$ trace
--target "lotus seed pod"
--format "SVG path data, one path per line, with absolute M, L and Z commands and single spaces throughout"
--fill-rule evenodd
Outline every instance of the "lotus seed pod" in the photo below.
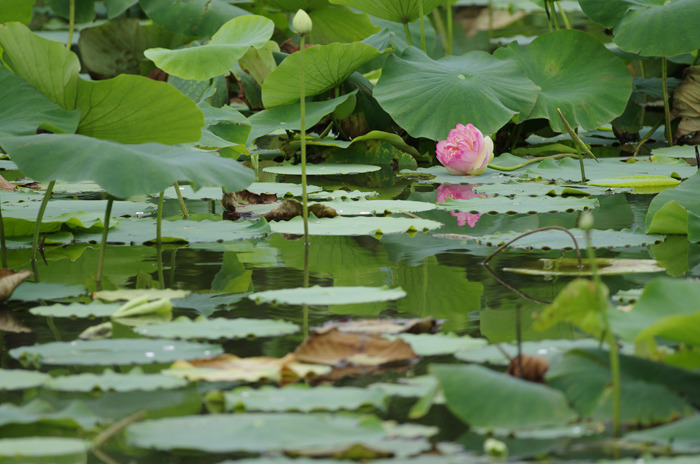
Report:
M 303 10 L 299 9 L 295 15 L 292 22 L 292 26 L 294 30 L 297 34 L 302 35 L 311 32 L 312 28 L 312 21 L 308 14 Z
M 594 225 L 594 219 L 592 213 L 588 211 L 584 211 L 586 212 L 583 212 L 579 220 L 579 227 L 583 230 L 589 230 L 593 229 Z

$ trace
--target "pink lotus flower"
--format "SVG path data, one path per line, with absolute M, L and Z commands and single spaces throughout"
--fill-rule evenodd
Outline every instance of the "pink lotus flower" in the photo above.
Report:
M 462 176 L 467 175 L 478 175 L 484 172 L 488 164 L 493 158 L 493 142 L 488 136 L 484 137 L 478 129 L 471 124 L 463 125 L 458 123 L 455 129 L 450 130 L 447 140 L 437 142 L 436 151 L 438 161 L 445 166 L 450 174 Z
M 459 199 L 484 198 L 488 198 L 488 196 L 484 194 L 478 194 L 473 191 L 474 185 L 446 184 L 442 184 L 438 187 L 437 194 L 437 203 L 444 203 L 448 198 Z M 475 226 L 481 215 L 481 213 L 476 214 L 464 212 L 449 212 L 452 216 L 457 218 L 457 222 L 460 227 L 467 224 L 472 228 Z

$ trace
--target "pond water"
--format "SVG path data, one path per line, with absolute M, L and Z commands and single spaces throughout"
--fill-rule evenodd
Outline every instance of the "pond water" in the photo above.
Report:
M 228 241 L 224 234 L 211 243 L 164 244 L 161 251 L 163 287 L 200 293 L 227 292 L 232 297 L 219 307 L 209 303 L 176 304 L 174 315 L 285 320 L 303 328 L 292 335 L 221 341 L 224 351 L 241 357 L 258 356 L 284 357 L 302 343 L 308 331 L 329 321 L 351 319 L 432 317 L 440 321 L 441 331 L 487 339 L 489 343 L 513 343 L 520 318 L 522 341 L 584 338 L 570 323 L 558 323 L 543 333 L 534 330 L 531 319 L 575 277 L 526 275 L 502 270 L 506 268 L 541 267 L 540 258 L 575 257 L 574 251 L 504 250 L 489 262 L 490 271 L 480 263 L 496 248 L 482 245 L 470 238 L 501 232 L 518 232 L 551 225 L 575 228 L 580 213 L 500 214 L 473 214 L 434 210 L 415 215 L 443 223 L 444 227 L 428 232 L 355 236 L 312 236 L 308 262 L 310 285 L 339 286 L 401 287 L 407 297 L 388 302 L 310 306 L 257 304 L 247 297 L 248 293 L 304 286 L 304 240 L 278 234 L 248 240 Z M 231 390 L 237 383 L 201 382 L 183 389 L 157 392 L 64 393 L 41 388 L 0 393 L 1 402 L 21 404 L 38 397 L 59 408 L 78 398 L 98 416 L 116 421 L 144 408 L 150 411 L 149 418 L 198 413 L 202 408 L 203 395 L 212 390 Z M 22 346 L 77 339 L 82 331 L 110 318 L 67 318 L 34 316 L 26 310 L 37 306 L 36 302 L 13 302 L 5 308 L 3 317 L 15 320 L 22 330 L 2 332 L 0 367 L 7 369 L 23 368 L 8 352 Z M 159 277 L 156 246 L 108 246 L 104 274 L 104 288 L 157 288 Z M 37 264 L 41 283 L 83 285 L 94 291 L 98 244 L 75 244 L 45 248 L 46 263 Z M 625 193 L 597 196 L 601 206 L 593 211 L 597 230 L 620 230 L 641 227 L 652 195 Z M 442 405 L 434 405 L 429 413 L 415 422 L 439 427 L 434 440 L 455 443 L 476 454 L 481 454 L 485 435 L 472 432 Z M 211 463 L 242 454 L 205 454 L 150 452 L 128 446 L 119 438 L 105 448 L 115 462 Z M 511 452 L 533 457 L 543 451 L 569 457 L 595 458 L 607 456 L 600 443 L 591 444 L 580 438 L 577 453 L 567 448 L 574 439 L 514 440 L 507 443 Z M 409 369 L 389 370 L 341 379 L 336 385 L 362 386 L 425 374 L 431 363 L 458 363 L 451 355 L 424 357 Z M 383 199 L 400 199 L 436 203 L 439 185 L 424 179 L 409 179 L 388 188 L 375 188 Z M 603 276 L 611 295 L 623 290 L 638 289 L 660 272 Z M 416 399 L 392 397 L 386 411 L 368 409 L 383 419 L 405 421 Z M 75 430 L 50 428 L 43 424 L 0 429 L 7 436 L 49 435 L 77 436 Z M 193 219 L 221 219 L 222 208 L 218 201 L 208 199 L 186 201 Z M 653 245 L 598 250 L 598 258 L 650 259 Z M 42 371 L 54 374 L 101 372 L 104 367 L 76 366 L 41 366 Z M 8 250 L 9 267 L 26 267 L 29 251 L 25 248 Z M 131 328 L 114 323 L 113 338 L 139 337 Z M 177 217 L 181 209 L 176 199 L 165 200 L 164 217 Z M 690 245 L 689 276 L 700 272 L 693 264 L 696 246 Z M 157 372 L 169 364 L 143 365 L 145 372 Z M 104 458 L 91 455 L 88 462 L 110 462 Z M 98 193 L 74 198 L 100 199 Z M 126 372 L 128 367 L 113 366 L 116 370 Z

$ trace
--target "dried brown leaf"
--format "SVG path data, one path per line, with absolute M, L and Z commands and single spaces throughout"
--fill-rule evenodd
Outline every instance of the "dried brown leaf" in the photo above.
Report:
M 700 66 L 687 67 L 684 73 L 684 79 L 673 94 L 673 108 L 672 113 L 673 117 L 682 117 L 674 135 L 674 139 L 676 140 L 684 136 L 700 130 Z
M 16 188 L 16 185 L 10 182 L 5 179 L 0 174 L 0 190 L 8 192 L 14 192 Z
M 24 269 L 17 272 L 7 269 L 0 269 L 0 302 L 6 301 L 12 294 L 16 287 L 17 287 L 28 278 L 32 275 L 31 271 Z
M 506 372 L 509 375 L 533 382 L 541 383 L 545 383 L 544 377 L 549 367 L 549 360 L 544 357 L 522 354 L 522 367 L 523 375 L 520 374 L 520 370 L 518 356 L 512 358 Z
M 294 199 L 287 199 L 273 210 L 263 216 L 268 221 L 272 221 L 289 220 L 295 217 L 303 215 L 303 207 L 302 203 Z M 315 203 L 309 206 L 309 214 L 313 213 L 317 218 L 332 217 L 338 216 L 338 213 L 332 208 L 322 204 Z
M 13 311 L 9 310 L 0 310 L 0 331 L 6 332 L 21 333 L 31 333 L 32 329 L 27 326 L 18 319 Z
M 416 334 L 421 333 L 436 333 L 439 329 L 438 323 L 433 317 L 429 316 L 424 318 L 406 319 L 399 318 L 391 319 L 375 319 L 351 321 L 330 321 L 314 331 L 317 333 L 323 333 L 335 328 L 344 333 L 386 334 L 412 333 Z
M 305 342 L 296 349 L 295 353 L 299 361 L 315 364 L 322 364 L 335 366 L 348 363 L 367 366 L 379 366 L 397 363 L 408 363 L 418 357 L 409 344 L 399 338 L 391 341 L 383 338 L 371 335 L 350 333 L 343 333 L 336 329 L 332 329 L 324 333 L 311 335 Z

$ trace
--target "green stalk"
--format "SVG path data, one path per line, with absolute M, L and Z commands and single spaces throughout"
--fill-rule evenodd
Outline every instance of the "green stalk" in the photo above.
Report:
M 553 0 L 550 0 L 552 2 L 551 7 L 551 18 L 553 22 L 556 31 L 560 30 L 560 26 L 558 20 L 555 9 L 554 2 Z M 545 4 L 548 1 L 548 0 L 545 0 Z
M 164 278 L 162 258 L 162 252 L 161 248 L 162 244 L 162 217 L 164 198 L 164 191 L 161 191 L 159 196 L 157 214 L 157 234 L 156 238 L 157 256 L 157 262 L 158 276 L 161 288 L 164 288 Z
M 408 46 L 413 46 L 412 41 L 411 39 L 409 27 L 407 22 L 404 22 L 403 24 Z
M 30 261 L 34 269 L 35 279 L 38 283 L 38 276 L 36 270 L 37 255 L 39 242 L 39 238 L 42 219 L 56 181 L 51 181 L 48 185 L 38 212 L 34 230 L 32 245 L 32 249 Z
M 304 249 L 304 288 L 309 288 L 309 246 L 305 244 Z M 303 305 L 303 326 L 302 328 L 305 340 L 309 335 L 309 309 L 308 305 Z
M 491 45 L 491 41 L 493 37 L 493 0 L 489 0 L 488 9 L 488 37 L 489 41 L 487 47 L 489 49 Z
M 418 0 L 419 11 L 420 21 L 420 28 L 421 46 L 422 50 L 427 53 L 426 47 L 425 36 L 424 23 L 424 19 L 423 0 Z
M 691 66 L 696 66 L 700 60 L 700 49 L 696 51 L 696 56 L 695 56 L 693 61 L 691 64 Z
M 7 255 L 5 238 L 4 227 L 1 210 L 0 207 L 0 251 L 2 268 L 7 268 Z
M 568 17 L 563 9 L 560 2 L 557 2 L 556 5 L 558 6 L 560 14 L 567 30 L 572 28 L 570 23 Z
M 305 246 L 309 246 L 308 217 L 308 203 L 307 188 L 306 165 L 306 138 L 305 115 L 305 104 L 304 57 L 305 35 L 301 33 L 300 38 L 300 84 L 300 102 L 301 122 L 300 126 L 301 136 L 301 160 L 302 182 L 302 198 L 303 212 L 304 234 L 304 242 Z
M 71 49 L 75 25 L 75 0 L 69 0 L 69 33 L 68 40 L 66 46 L 67 50 Z
M 545 11 L 547 15 L 548 21 L 549 32 L 553 32 L 552 23 L 552 16 L 549 7 L 549 0 L 544 0 L 544 5 Z
M 587 251 L 590 266 L 599 300 L 604 326 L 604 330 L 607 335 L 608 343 L 610 347 L 610 355 L 609 359 L 611 371 L 613 391 L 613 431 L 615 438 L 620 437 L 621 433 L 620 421 L 621 401 L 621 389 L 620 368 L 618 348 L 611 330 L 607 314 L 608 303 L 602 291 L 602 282 L 598 271 L 595 253 L 591 244 L 590 229 L 586 229 Z
M 664 106 L 665 121 L 666 129 L 666 133 L 667 139 L 669 146 L 673 146 L 673 140 L 671 132 L 671 122 L 670 113 L 669 98 L 667 86 L 667 58 L 662 56 L 662 86 Z
M 448 45 L 447 50 L 447 55 L 452 55 L 453 49 L 452 50 L 453 36 L 453 12 L 452 7 L 449 0 L 446 3 L 447 15 L 446 19 L 447 25 L 447 41 Z
M 597 157 L 592 153 L 588 147 L 578 136 L 571 127 L 568 122 L 564 117 L 559 108 L 556 109 L 566 129 L 573 141 L 581 147 L 581 149 L 598 162 Z
M 638 63 L 639 67 L 640 75 L 642 78 L 646 78 L 646 73 L 645 66 L 643 60 L 639 60 Z M 646 105 L 642 105 L 641 108 L 639 122 L 640 125 L 644 125 L 643 124 L 645 117 L 646 109 Z M 645 94 L 643 94 L 643 102 L 646 103 L 649 97 Z
M 103 222 L 103 228 L 102 237 L 99 255 L 98 260 L 98 265 L 96 277 L 96 283 L 98 290 L 101 290 L 101 286 L 102 274 L 104 264 L 106 249 L 106 244 L 108 235 L 109 223 L 111 216 L 111 211 L 114 199 L 111 195 L 109 195 L 107 204 L 105 212 L 105 216 Z
M 445 51 L 445 55 L 447 55 L 448 45 L 446 28 L 441 15 L 438 8 L 436 8 L 432 11 L 436 30 L 438 35 L 441 39 L 442 44 Z
M 579 160 L 581 175 L 581 182 L 584 183 L 586 182 L 585 169 L 580 147 L 577 143 L 576 147 L 577 151 L 577 155 Z
M 174 186 L 178 199 L 183 215 L 183 219 L 188 219 L 188 211 L 182 195 L 179 187 L 179 183 L 175 181 Z
M 638 143 L 636 148 L 633 154 L 633 158 L 637 156 L 640 150 L 646 141 L 648 141 L 651 136 L 660 126 L 663 120 L 659 120 L 648 132 L 647 134 L 642 137 Z

